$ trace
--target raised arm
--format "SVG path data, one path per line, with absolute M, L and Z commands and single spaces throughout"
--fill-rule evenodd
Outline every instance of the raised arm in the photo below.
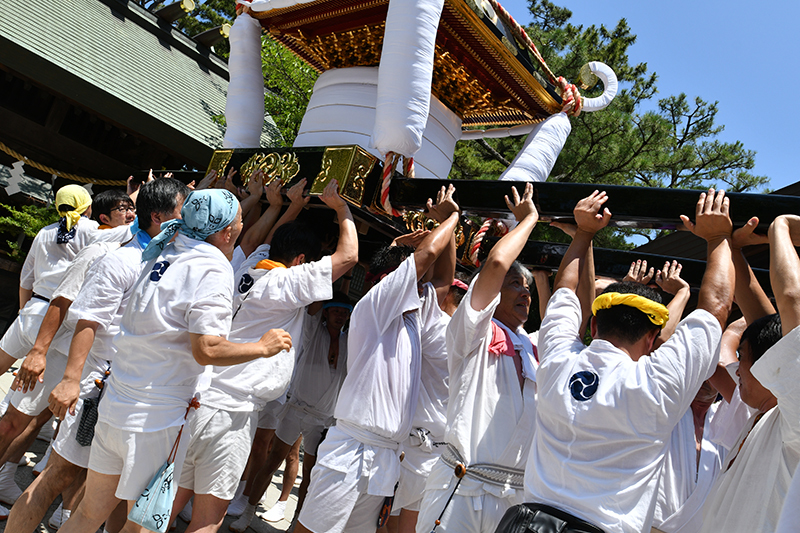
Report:
M 742 251 L 744 246 L 769 243 L 768 236 L 753 233 L 759 222 L 758 217 L 753 217 L 742 227 L 733 232 L 731 240 L 733 261 L 735 270 L 735 300 L 749 324 L 764 316 L 773 314 L 775 310 L 765 292 L 756 279 Z
M 690 287 L 688 283 L 679 276 L 683 266 L 674 259 L 671 264 L 668 260 L 665 264 L 662 269 L 655 272 L 655 278 L 658 285 L 663 291 L 673 295 L 672 300 L 666 306 L 669 312 L 669 319 L 666 325 L 662 329 L 653 346 L 654 349 L 664 343 L 674 332 L 683 314 L 685 307 L 689 300 L 690 296 Z
M 592 315 L 591 308 L 596 295 L 595 270 L 593 256 L 593 246 L 590 242 L 586 255 L 585 265 L 581 270 L 580 277 L 576 291 L 581 305 L 582 316 L 580 332 L 585 332 Z M 574 240 L 577 230 L 577 225 L 554 221 L 549 225 L 559 228 Z M 542 304 L 540 300 L 540 307 L 544 305 L 541 312 L 541 316 L 544 317 L 547 301 Z
M 707 241 L 707 263 L 698 298 L 698 309 L 704 309 L 716 317 L 722 328 L 724 328 L 732 305 L 735 281 L 734 268 L 731 255 L 731 238 L 732 224 L 729 214 L 729 201 L 723 190 L 715 193 L 714 189 L 709 189 L 708 194 L 702 192 L 696 206 L 696 218 L 693 224 L 685 214 L 680 216 L 687 229 Z
M 310 197 L 304 195 L 304 191 L 306 180 L 305 178 L 287 190 L 287 196 L 290 200 L 290 205 L 280 218 L 274 225 L 265 239 L 263 244 L 269 244 L 276 230 L 282 225 L 286 224 L 295 220 L 299 214 L 308 203 L 310 201 Z
M 455 189 L 451 184 L 445 191 L 443 186 L 437 197 L 435 206 L 429 198 L 428 206 L 441 220 L 439 226 L 429 233 L 416 248 L 414 253 L 417 276 L 418 281 L 423 277 L 449 245 L 459 220 L 459 208 L 453 197 Z
M 263 180 L 264 182 L 264 171 L 260 168 L 254 171 L 247 185 L 248 196 L 241 201 L 242 215 L 242 219 L 246 222 L 248 218 L 259 203 L 264 191 Z
M 331 180 L 325 188 L 321 197 L 321 201 L 336 212 L 339 226 L 339 238 L 335 252 L 331 255 L 332 269 L 332 281 L 336 281 L 353 267 L 358 261 L 358 236 L 351 212 L 347 204 L 338 193 L 338 180 Z
M 737 351 L 743 333 L 747 326 L 747 322 L 743 317 L 727 326 L 723 334 L 720 343 L 720 355 L 718 363 L 714 373 L 709 379 L 710 384 L 722 395 L 726 402 L 730 403 L 736 387 L 736 383 L 727 370 L 727 366 L 737 361 Z
M 554 292 L 561 288 L 567 288 L 575 292 L 581 279 L 581 275 L 587 267 L 587 261 L 594 235 L 601 229 L 608 225 L 612 215 L 608 209 L 603 207 L 609 198 L 605 192 L 595 191 L 590 196 L 579 201 L 574 210 L 574 215 L 578 226 L 573 240 L 563 258 L 554 282 Z
M 450 235 L 449 241 L 445 249 L 436 260 L 432 268 L 432 275 L 430 281 L 435 289 L 440 307 L 444 304 L 444 300 L 449 292 L 453 282 L 456 264 L 456 247 L 455 230 Z M 455 188 L 450 184 L 446 191 L 443 186 L 437 196 L 437 201 L 435 206 L 430 198 L 427 203 L 428 215 L 441 224 L 446 219 L 440 206 L 444 206 L 444 197 L 449 194 L 451 198 Z
M 546 307 L 551 295 L 552 295 L 549 280 L 549 275 L 548 271 L 541 269 L 532 269 L 531 272 L 533 276 L 538 298 L 538 307 L 540 315 L 540 319 L 544 317 Z
M 796 215 L 782 215 L 774 220 L 769 229 L 770 255 L 770 278 L 772 287 L 781 321 L 783 335 L 787 334 L 800 324 L 800 260 L 795 249 L 800 241 L 800 217 Z
M 281 193 L 281 184 L 280 180 L 275 180 L 265 187 L 268 202 L 269 206 L 261 216 L 245 233 L 240 243 L 240 246 L 246 257 L 249 256 L 258 246 L 262 244 L 278 219 L 283 203 L 283 199 Z
M 538 219 L 538 213 L 532 201 L 533 189 L 531 184 L 527 183 L 521 199 L 516 188 L 512 186 L 512 201 L 505 195 L 505 202 L 519 224 L 496 243 L 489 253 L 484 263 L 479 276 L 474 283 L 470 304 L 474 310 L 482 310 L 493 301 L 502 288 L 506 274 L 524 247 Z

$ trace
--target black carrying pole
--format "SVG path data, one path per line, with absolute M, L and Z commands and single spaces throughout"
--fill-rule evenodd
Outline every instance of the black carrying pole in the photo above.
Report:
M 579 200 L 588 196 L 595 190 L 608 192 L 609 200 L 605 205 L 612 213 L 611 226 L 662 229 L 675 229 L 681 225 L 680 214 L 687 215 L 694 220 L 695 206 L 702 191 L 675 189 L 574 183 L 536 182 L 534 186 L 534 202 L 542 220 L 571 220 L 574 207 Z M 456 188 L 456 201 L 464 212 L 485 216 L 508 216 L 508 209 L 504 200 L 505 195 L 511 195 L 511 187 L 515 186 L 521 195 L 527 182 L 474 180 L 411 179 L 395 176 L 391 182 L 390 197 L 393 206 L 413 209 L 424 208 L 427 198 L 434 198 L 441 187 L 452 183 Z M 777 216 L 784 214 L 800 214 L 800 197 L 769 194 L 729 193 L 731 204 L 731 216 L 735 228 L 742 226 L 752 217 L 758 215 L 762 233 Z

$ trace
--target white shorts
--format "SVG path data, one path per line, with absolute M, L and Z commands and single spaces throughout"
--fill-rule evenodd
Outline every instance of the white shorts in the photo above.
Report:
M 49 398 L 50 394 L 63 377 L 67 364 L 68 358 L 56 350 L 52 349 L 48 351 L 46 359 L 46 367 L 42 377 L 44 382 L 36 383 L 33 389 L 27 392 L 15 391 L 11 399 L 11 403 L 17 410 L 26 415 L 33 417 L 37 416 L 45 410 L 49 408 Z
M 210 494 L 223 500 L 232 500 L 235 495 L 247 462 L 256 429 L 256 411 L 243 412 L 221 410 L 200 405 L 191 424 L 191 441 L 185 458 L 179 483 L 180 487 L 191 490 L 196 494 Z
M 278 419 L 277 414 L 283 409 L 284 405 L 275 400 L 269 402 L 259 411 L 259 415 L 257 427 L 259 429 L 270 429 L 275 430 L 278 426 Z
M 419 511 L 427 478 L 428 477 L 408 469 L 401 466 L 401 471 L 397 489 L 393 503 L 392 513 L 393 517 L 399 515 L 401 509 L 405 509 L 411 511 Z
M 157 472 L 167 460 L 172 449 L 181 426 L 176 426 L 153 432 L 135 432 L 118 429 L 103 422 L 98 422 L 95 429 L 95 436 L 92 444 L 88 468 L 101 474 L 121 476 L 114 496 L 122 500 L 133 501 L 137 500 Z M 174 479 L 180 479 L 180 473 L 190 438 L 189 432 L 184 430 L 175 460 Z M 194 413 L 190 412 L 186 427 L 190 426 L 191 418 Z
M 19 316 L 14 321 L 0 341 L 0 349 L 12 357 L 18 359 L 26 356 L 33 346 L 39 331 L 44 316 L 50 304 L 42 299 L 32 297 L 20 312 Z
M 436 529 L 437 533 L 494 533 L 505 512 L 512 506 L 524 502 L 523 490 L 514 491 L 510 497 L 502 498 L 476 488 L 475 481 L 465 477 L 460 485 L 459 490 L 472 485 L 469 489 L 470 495 L 454 494 L 449 504 L 447 502 L 451 495 L 457 479 L 452 473 L 452 468 L 439 461 L 432 472 L 428 486 L 424 492 L 416 525 L 416 533 L 430 533 L 446 504 L 446 509 Z M 450 484 L 445 488 L 437 488 L 442 486 L 439 482 L 443 479 L 445 471 L 449 471 Z M 439 486 L 431 489 L 431 485 Z
M 83 446 L 78 443 L 76 439 L 77 432 L 82 415 L 83 399 L 89 397 L 96 397 L 101 393 L 94 383 L 96 378 L 101 378 L 106 368 L 108 368 L 108 363 L 105 363 L 104 368 L 90 368 L 88 359 L 84 368 L 84 376 L 81 381 L 81 394 L 76 405 L 74 416 L 68 413 L 62 421 L 57 435 L 53 444 L 53 449 L 63 458 L 69 462 L 84 469 L 88 467 L 92 445 Z
M 360 493 L 357 489 L 359 478 L 351 471 L 344 474 L 316 463 L 312 471 L 311 479 L 306 498 L 298 519 L 301 524 L 314 533 L 339 533 L 345 530 L 349 533 L 375 533 L 379 514 L 385 500 L 385 496 L 377 496 Z
M 302 433 L 303 439 L 304 452 L 311 456 L 316 456 L 319 444 L 326 426 L 320 423 L 319 418 L 306 412 L 301 409 L 290 404 L 286 408 L 282 416 L 278 422 L 275 435 L 283 442 L 289 445 L 293 445 Z

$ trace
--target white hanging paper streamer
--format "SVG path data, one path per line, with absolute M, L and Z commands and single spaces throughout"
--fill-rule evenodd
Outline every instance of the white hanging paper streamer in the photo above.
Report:
M 230 31 L 229 81 L 225 112 L 227 127 L 223 143 L 224 148 L 259 148 L 264 119 L 264 83 L 261 59 L 261 24 L 249 15 L 244 14 L 237 17 Z
M 381 154 L 392 152 L 409 157 L 413 157 L 422 145 L 422 138 L 428 119 L 436 35 L 444 0 L 390 0 L 379 69 L 378 92 L 375 123 L 371 143 Z

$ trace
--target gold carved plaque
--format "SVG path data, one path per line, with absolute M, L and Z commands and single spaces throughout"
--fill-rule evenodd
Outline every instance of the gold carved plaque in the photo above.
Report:
M 270 154 L 259 153 L 253 154 L 240 168 L 240 174 L 243 188 L 247 186 L 252 175 L 259 169 L 264 172 L 264 176 L 263 185 L 269 184 L 277 178 L 285 185 L 300 172 L 300 168 L 296 154 L 291 153 L 268 153 Z
M 353 205 L 360 207 L 363 201 L 365 181 L 367 177 L 372 171 L 376 163 L 376 158 L 357 145 L 326 148 L 322 159 L 321 168 L 309 191 L 309 195 L 321 195 L 327 185 L 333 178 L 339 182 L 339 193 L 344 199 Z
M 206 174 L 213 170 L 217 171 L 217 179 L 224 176 L 224 171 L 230 161 L 235 150 L 229 149 L 231 150 L 216 150 L 213 155 L 208 167 Z
M 403 215 L 403 219 L 408 230 L 412 232 L 418 230 L 432 230 L 439 226 L 439 222 L 429 217 L 424 213 L 420 211 L 406 211 Z M 467 241 L 461 224 L 460 223 L 456 225 L 455 235 L 457 247 L 460 247 Z

